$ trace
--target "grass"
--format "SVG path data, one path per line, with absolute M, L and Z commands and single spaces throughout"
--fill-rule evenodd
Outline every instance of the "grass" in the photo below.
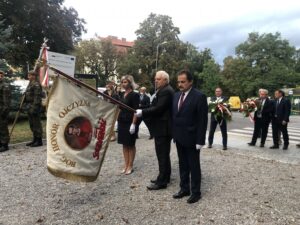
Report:
M 96 88 L 96 80 L 94 79 L 86 79 L 80 78 L 79 80 L 88 85 L 92 87 L 92 88 Z
M 11 144 L 18 143 L 22 142 L 31 141 L 33 137 L 29 126 L 29 122 L 26 120 L 22 121 L 20 121 L 15 125 L 10 141 Z M 46 120 L 42 120 L 43 134 L 43 138 L 45 138 L 46 134 Z M 9 131 L 11 130 L 12 124 L 10 124 L 9 127 Z

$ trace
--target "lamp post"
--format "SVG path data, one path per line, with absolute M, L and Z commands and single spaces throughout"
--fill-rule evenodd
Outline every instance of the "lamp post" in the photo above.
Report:
M 158 55 L 159 51 L 159 48 L 160 46 L 168 43 L 169 42 L 165 41 L 161 43 L 160 42 L 157 46 L 156 53 L 156 71 L 157 73 L 158 65 L 158 57 L 159 53 Z

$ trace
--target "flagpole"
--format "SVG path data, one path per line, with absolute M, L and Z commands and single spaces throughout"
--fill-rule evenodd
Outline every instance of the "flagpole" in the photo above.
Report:
M 47 67 L 52 70 L 58 74 L 61 75 L 66 78 L 77 84 L 86 88 L 104 97 L 105 98 L 109 99 L 110 101 L 111 102 L 118 105 L 122 108 L 129 110 L 127 111 L 135 112 L 135 109 L 134 109 L 119 101 L 97 90 L 82 82 L 70 76 L 55 68 L 51 66 Z
M 12 126 L 9 134 L 9 137 L 11 137 L 16 124 L 19 116 L 21 112 L 25 99 L 25 93 L 23 93 L 21 99 L 18 111 L 17 112 Z M 47 44 L 48 39 L 44 38 L 44 44 L 43 42 L 42 47 L 40 51 L 39 56 L 36 62 L 34 68 L 34 70 L 36 73 L 39 68 L 39 66 L 38 66 L 40 59 L 41 61 L 42 53 L 44 48 L 48 46 L 47 45 L 46 42 Z

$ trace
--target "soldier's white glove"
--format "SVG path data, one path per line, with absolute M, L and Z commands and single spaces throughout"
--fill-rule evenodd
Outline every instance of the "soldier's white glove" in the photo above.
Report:
M 282 121 L 282 125 L 286 125 L 288 123 L 286 121 Z
M 196 149 L 198 150 L 202 150 L 200 149 L 204 146 L 202 145 L 196 144 Z
M 129 130 L 130 134 L 134 134 L 135 132 L 135 128 L 136 128 L 135 124 L 131 124 L 130 129 Z
M 137 109 L 135 115 L 138 117 L 142 117 L 142 110 L 141 109 Z

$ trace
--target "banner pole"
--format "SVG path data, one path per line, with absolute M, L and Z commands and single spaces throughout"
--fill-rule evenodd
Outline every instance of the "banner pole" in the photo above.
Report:
M 17 112 L 11 129 L 9 135 L 9 137 L 11 137 L 15 126 L 17 122 L 19 116 L 22 109 L 23 104 L 25 100 L 25 93 L 24 93 L 21 98 L 21 99 L 18 111 Z M 43 49 L 47 47 L 47 44 L 46 44 L 48 40 L 45 37 L 44 39 L 44 43 L 43 43 L 40 51 L 39 56 L 36 62 L 34 67 L 34 71 L 37 72 L 39 68 L 39 66 L 38 65 L 40 60 L 41 60 Z
M 79 85 L 84 87 L 104 97 L 105 98 L 109 99 L 112 103 L 119 105 L 119 107 L 123 108 L 129 110 L 127 111 L 135 112 L 135 109 L 134 109 L 119 101 L 99 91 L 84 83 L 70 76 L 55 68 L 51 66 L 47 67 L 52 70 L 56 73 L 63 76 L 64 77 Z

